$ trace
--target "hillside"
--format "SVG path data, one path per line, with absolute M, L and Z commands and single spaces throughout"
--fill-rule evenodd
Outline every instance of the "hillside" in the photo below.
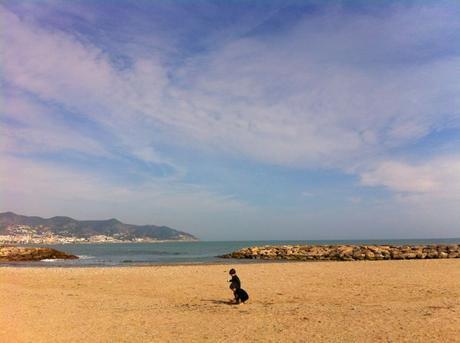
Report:
M 22 233 L 33 233 L 39 235 L 57 235 L 67 237 L 88 238 L 94 236 L 103 235 L 125 241 L 129 241 L 137 239 L 164 240 L 196 240 L 197 238 L 190 234 L 170 228 L 166 226 L 125 224 L 116 219 L 100 220 L 78 220 L 68 217 L 58 216 L 50 218 L 44 218 L 33 216 L 29 216 L 19 215 L 12 212 L 0 213 L 0 235 L 8 235 Z

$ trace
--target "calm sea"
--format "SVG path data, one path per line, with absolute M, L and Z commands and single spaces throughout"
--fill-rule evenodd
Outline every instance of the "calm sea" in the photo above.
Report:
M 95 244 L 53 245 L 49 247 L 79 256 L 79 260 L 60 260 L 35 262 L 19 265 L 50 266 L 126 266 L 160 264 L 185 264 L 222 263 L 261 263 L 260 260 L 232 260 L 217 258 L 216 256 L 231 252 L 244 247 L 270 245 L 305 244 L 391 244 L 395 245 L 412 244 L 447 244 L 460 243 L 460 238 L 455 239 L 419 239 L 397 240 L 349 240 L 299 241 L 214 241 L 150 243 L 110 244 Z

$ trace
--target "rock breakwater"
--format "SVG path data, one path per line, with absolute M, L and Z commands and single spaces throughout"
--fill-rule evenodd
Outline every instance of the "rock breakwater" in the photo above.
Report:
M 392 260 L 417 259 L 460 258 L 460 244 L 440 245 L 437 245 L 350 245 L 294 245 L 272 246 L 252 247 L 244 248 L 234 252 L 220 256 L 222 258 L 251 259 L 276 260 L 318 261 L 345 261 L 368 260 Z
M 41 247 L 26 247 L 6 246 L 4 247 L 0 247 L 0 262 L 25 261 L 37 261 L 47 259 L 78 259 L 78 257 L 73 255 L 68 254 L 54 249 Z

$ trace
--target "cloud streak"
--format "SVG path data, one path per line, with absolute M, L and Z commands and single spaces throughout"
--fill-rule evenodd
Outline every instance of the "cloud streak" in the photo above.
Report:
M 452 198 L 460 200 L 460 157 L 456 156 L 444 156 L 421 162 L 415 164 L 411 164 L 399 161 L 385 161 L 379 162 L 375 168 L 361 174 L 361 183 L 366 186 L 382 186 L 401 194 L 416 195 L 425 195 L 435 201 L 439 198 Z
M 178 70 L 170 70 L 157 59 L 137 59 L 130 69 L 117 70 L 105 52 L 90 44 L 85 44 L 62 32 L 49 32 L 22 21 L 13 14 L 3 10 L 8 26 L 5 39 L 8 48 L 4 57 L 6 79 L 16 87 L 39 96 L 42 100 L 58 102 L 67 109 L 89 116 L 110 128 L 136 150 L 145 150 L 141 142 L 151 140 L 152 132 L 159 128 L 185 144 L 210 146 L 227 153 L 243 154 L 263 162 L 303 166 L 322 165 L 330 167 L 340 166 L 347 160 L 384 152 L 386 147 L 401 146 L 426 135 L 433 129 L 448 126 L 458 126 L 460 101 L 455 95 L 460 93 L 460 83 L 454 71 L 460 69 L 460 58 L 455 55 L 430 56 L 418 63 L 404 64 L 404 56 L 412 50 L 438 40 L 447 32 L 459 30 L 458 18 L 439 8 L 422 7 L 395 10 L 384 18 L 363 15 L 343 16 L 334 13 L 303 21 L 286 34 L 268 41 L 257 36 L 234 40 L 208 55 L 190 59 L 186 65 Z M 383 59 L 386 54 L 402 60 L 396 63 Z M 425 27 L 418 22 L 438 23 L 441 19 L 444 23 Z M 166 75 L 176 72 L 175 83 Z

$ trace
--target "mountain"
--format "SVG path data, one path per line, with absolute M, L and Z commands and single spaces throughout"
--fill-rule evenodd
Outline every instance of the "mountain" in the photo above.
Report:
M 127 241 L 141 238 L 145 239 L 160 240 L 198 240 L 193 235 L 164 226 L 148 225 L 135 225 L 123 223 L 116 219 L 100 220 L 76 220 L 70 217 L 58 216 L 50 218 L 43 218 L 35 216 L 29 216 L 19 215 L 12 212 L 0 213 L 0 235 L 11 234 L 11 227 L 27 226 L 34 230 L 39 234 L 51 234 L 63 236 L 85 238 L 100 235 L 104 235 Z

